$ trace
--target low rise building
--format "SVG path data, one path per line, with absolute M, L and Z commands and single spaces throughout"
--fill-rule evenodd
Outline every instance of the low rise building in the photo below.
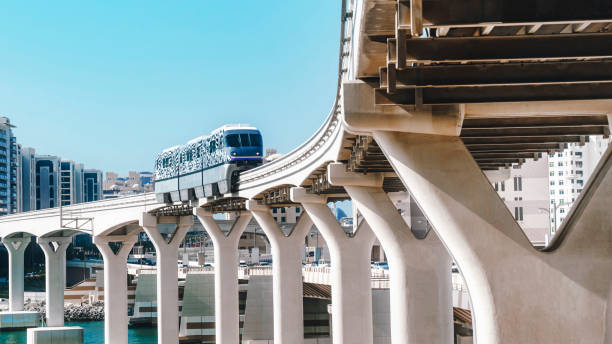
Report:
M 117 173 L 108 171 L 106 174 L 103 184 L 103 198 L 108 199 L 154 191 L 153 186 L 153 172 L 141 172 L 129 171 L 127 177 L 120 177 Z
M 514 165 L 508 169 L 507 179 L 493 183 L 493 186 L 500 196 L 517 222 L 521 227 L 528 238 L 535 246 L 545 246 L 549 229 L 549 212 L 548 208 L 549 202 L 549 197 L 548 168 L 549 164 L 547 156 L 544 155 L 537 160 L 528 160 L 521 165 Z

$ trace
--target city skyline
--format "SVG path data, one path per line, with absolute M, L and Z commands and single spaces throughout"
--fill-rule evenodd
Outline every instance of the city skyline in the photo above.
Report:
M 98 4 L 85 8 L 76 3 L 69 5 L 52 4 L 31 9 L 21 5 L 2 5 L 0 27 L 11 34 L 0 45 L 5 53 L 0 58 L 3 79 L 0 83 L 0 114 L 9 117 L 15 126 L 15 134 L 24 146 L 33 147 L 41 154 L 52 154 L 80 161 L 87 165 L 124 174 L 131 170 L 143 171 L 152 170 L 155 156 L 165 148 L 186 142 L 226 123 L 249 123 L 262 129 L 265 147 L 275 147 L 282 153 L 290 152 L 316 130 L 331 108 L 337 72 L 339 4 L 320 1 L 315 4 L 285 3 L 266 6 L 265 10 L 254 4 L 242 4 L 242 11 L 230 11 L 231 4 L 192 3 L 179 9 L 171 6 L 148 4 L 145 11 L 135 6 L 116 11 L 111 4 Z M 225 17 L 228 12 L 247 25 L 235 27 Z M 287 51 L 286 42 L 294 38 L 302 43 Z M 284 130 L 287 126 L 304 128 L 297 134 Z M 259 32 L 259 39 L 248 37 L 251 32 Z M 244 80 L 250 80 L 251 87 L 244 87 Z M 309 27 L 314 20 L 321 25 Z M 282 115 L 291 110 L 292 116 Z

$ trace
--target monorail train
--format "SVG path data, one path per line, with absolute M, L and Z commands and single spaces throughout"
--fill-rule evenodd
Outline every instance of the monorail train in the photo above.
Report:
M 239 124 L 235 125 L 226 125 L 213 131 L 210 135 L 196 138 L 181 146 L 175 146 L 167 149 L 157 156 L 155 167 L 155 180 L 154 184 L 157 201 L 168 204 L 180 201 L 186 202 L 208 197 L 217 196 L 236 191 L 237 182 L 240 171 L 258 166 L 262 163 L 263 153 L 263 145 L 261 133 L 257 128 L 246 125 Z

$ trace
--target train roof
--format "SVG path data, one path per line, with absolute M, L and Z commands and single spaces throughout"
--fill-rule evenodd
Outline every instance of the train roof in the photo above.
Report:
M 258 131 L 259 130 L 255 127 L 248 124 L 227 124 L 212 131 L 210 134 L 197 137 L 189 141 L 184 145 L 176 145 L 165 149 L 161 152 L 163 153 L 176 150 L 182 148 L 183 146 L 192 144 L 203 140 L 221 131 L 232 130 L 254 130 Z
M 175 150 L 181 147 L 180 145 L 176 145 L 171 147 L 170 147 L 163 150 L 162 153 L 165 153 L 166 152 Z
M 240 129 L 245 130 L 258 130 L 257 128 L 252 126 L 248 124 L 227 124 L 216 130 L 236 130 Z

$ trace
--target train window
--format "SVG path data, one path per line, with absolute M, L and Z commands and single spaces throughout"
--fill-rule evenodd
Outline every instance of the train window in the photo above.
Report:
M 247 134 L 240 134 L 240 138 L 241 144 L 242 147 L 251 146 L 249 139 L 249 135 Z
M 186 153 L 186 160 L 188 161 L 192 161 L 193 159 L 193 154 L 192 150 L 188 150 Z
M 211 140 L 210 144 L 210 148 L 209 152 L 212 153 L 216 150 L 216 142 Z
M 262 146 L 262 142 L 261 137 L 259 134 L 249 134 L 250 138 L 251 146 Z
M 239 136 L 236 134 L 232 134 L 227 136 L 226 137 L 226 141 L 228 146 L 231 147 L 240 147 L 240 145 Z

